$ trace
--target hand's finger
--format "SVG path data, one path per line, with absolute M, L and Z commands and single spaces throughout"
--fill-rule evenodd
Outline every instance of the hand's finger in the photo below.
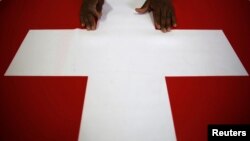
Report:
M 88 18 L 90 25 L 90 30 L 95 30 L 96 28 L 96 22 L 94 17 L 93 16 L 89 16 Z
M 166 22 L 167 14 L 167 10 L 164 6 L 160 11 L 160 16 L 161 14 L 160 19 L 161 29 L 164 33 L 166 29 Z
M 141 14 L 143 14 L 149 11 L 150 9 L 150 0 L 146 0 L 146 1 L 141 8 L 137 8 L 135 9 L 136 11 L 137 12 Z
M 97 11 L 98 10 L 94 8 L 92 9 L 91 10 L 91 11 L 94 17 L 95 16 L 96 18 L 100 18 L 101 16 L 101 14 Z
M 167 31 L 170 31 L 171 29 L 171 25 L 172 27 L 171 23 L 172 13 L 170 9 L 167 14 L 166 23 L 166 27 Z
M 167 18 L 166 20 L 167 24 L 166 22 L 166 27 L 167 31 L 170 31 L 171 29 L 171 18 Z
M 161 28 L 160 23 L 160 10 L 156 9 L 157 10 L 153 11 L 154 24 L 155 24 L 156 29 L 160 29 Z
M 84 17 L 84 21 L 86 29 L 89 30 L 91 29 L 90 23 L 88 18 L 86 17 Z
M 83 16 L 80 16 L 80 20 L 82 28 L 83 27 L 85 27 L 85 24 Z
M 100 15 L 102 13 L 102 9 L 104 2 L 104 0 L 99 0 L 96 6 L 97 11 Z
M 175 10 L 173 8 L 172 10 L 171 14 L 172 12 L 171 19 L 171 25 L 174 27 L 178 26 L 177 25 L 175 13 Z

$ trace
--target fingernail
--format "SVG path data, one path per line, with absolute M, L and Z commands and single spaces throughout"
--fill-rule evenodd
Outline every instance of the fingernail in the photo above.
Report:
M 166 32 L 167 32 L 166 28 L 162 28 L 161 31 L 165 33 Z
M 140 8 L 136 8 L 135 11 L 139 13 L 142 13 L 142 10 Z
M 155 24 L 156 28 L 156 29 L 160 29 L 161 28 L 159 24 Z

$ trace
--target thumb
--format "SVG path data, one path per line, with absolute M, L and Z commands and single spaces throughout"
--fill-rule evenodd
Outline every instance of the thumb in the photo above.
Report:
M 146 1 L 141 8 L 136 8 L 135 11 L 141 14 L 143 14 L 149 11 L 150 9 L 150 0 L 146 0 Z
M 97 18 L 100 18 L 101 17 L 101 13 L 99 13 L 96 9 L 92 8 L 94 9 L 91 9 L 92 14 Z

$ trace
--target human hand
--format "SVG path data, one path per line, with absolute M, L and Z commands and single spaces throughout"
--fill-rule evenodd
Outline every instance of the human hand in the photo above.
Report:
M 142 7 L 141 8 L 137 8 L 135 9 L 138 13 L 143 14 L 147 12 L 153 11 L 153 16 L 154 20 L 155 28 L 161 30 L 162 32 L 166 32 L 171 30 L 171 27 L 175 27 L 177 26 L 176 21 L 174 8 L 172 2 L 172 0 L 146 0 L 146 1 Z
M 95 30 L 97 25 L 98 18 L 102 17 L 101 16 L 102 7 L 104 3 L 104 0 L 83 0 L 83 1 L 80 12 L 80 19 L 82 27 L 84 27 L 88 30 Z

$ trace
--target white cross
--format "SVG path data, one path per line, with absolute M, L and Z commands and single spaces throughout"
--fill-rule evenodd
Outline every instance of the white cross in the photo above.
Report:
M 102 20 L 98 30 L 93 32 L 88 32 L 81 30 L 31 30 L 27 35 L 16 55 L 9 67 L 5 75 L 26 76 L 88 76 L 88 82 L 79 137 L 80 141 L 176 141 L 174 126 L 165 81 L 165 76 L 231 76 L 248 75 L 247 73 L 222 31 L 218 30 L 176 30 L 166 34 L 161 33 L 153 30 L 152 23 L 148 15 L 137 15 L 132 12 L 134 7 L 138 6 L 129 2 L 133 0 L 123 0 L 118 3 L 114 0 L 108 0 L 104 8 L 106 15 Z M 115 4 L 112 8 L 108 4 Z

